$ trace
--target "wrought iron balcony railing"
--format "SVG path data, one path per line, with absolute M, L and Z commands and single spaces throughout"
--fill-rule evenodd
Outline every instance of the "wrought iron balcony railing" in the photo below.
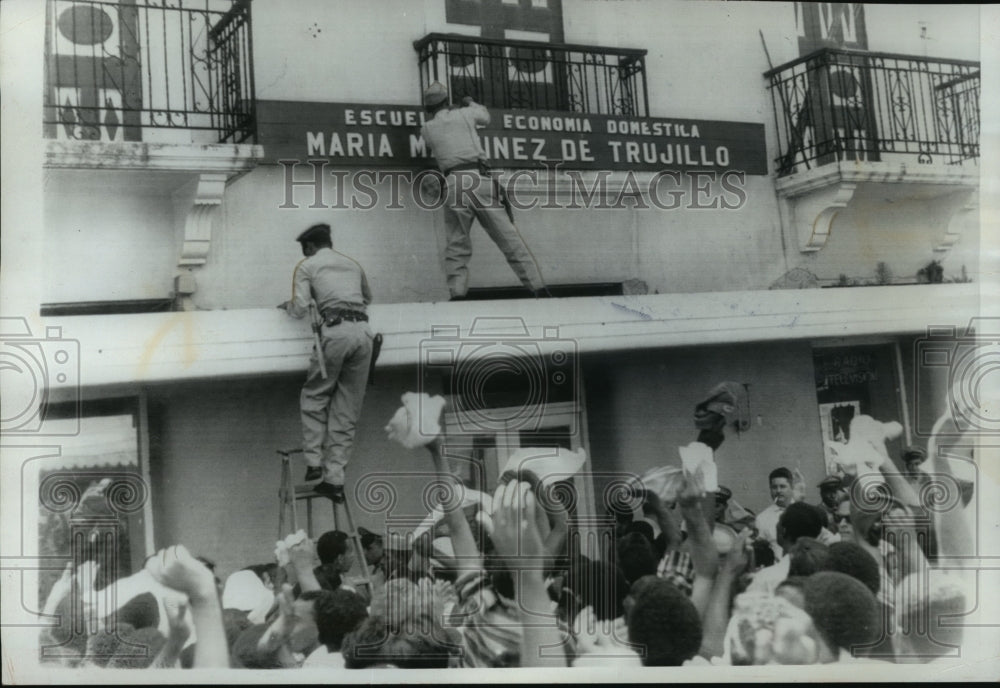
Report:
M 255 106 L 252 55 L 250 0 L 47 0 L 46 77 L 43 119 L 46 137 L 82 140 L 240 143 L 253 140 L 255 133 Z
M 418 53 L 422 89 L 436 80 L 448 87 L 454 102 L 468 95 L 486 106 L 509 109 L 558 110 L 593 114 L 649 116 L 645 68 L 645 50 L 622 49 L 516 40 L 503 40 L 448 34 L 431 33 L 413 44 Z
M 904 156 L 921 163 L 976 164 L 979 156 L 979 129 L 980 65 L 976 62 L 838 49 L 823 49 L 766 72 L 773 103 L 779 150 L 775 165 L 780 176 L 841 160 L 888 161 Z

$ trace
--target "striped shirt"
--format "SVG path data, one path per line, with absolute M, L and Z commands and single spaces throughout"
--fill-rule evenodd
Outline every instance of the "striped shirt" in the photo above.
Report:
M 491 585 L 488 574 L 483 571 L 470 571 L 461 575 L 455 583 L 459 600 L 452 612 L 452 622 L 460 626 L 462 641 L 462 650 L 459 667 L 520 667 L 521 642 L 523 635 L 522 624 L 517 608 L 517 601 L 502 597 Z M 575 645 L 564 622 L 552 621 L 558 624 L 566 643 L 564 647 L 567 657 L 575 657 Z
M 668 580 L 690 597 L 692 593 L 695 574 L 693 563 L 689 553 L 678 549 L 668 551 L 659 564 L 657 570 L 657 576 Z

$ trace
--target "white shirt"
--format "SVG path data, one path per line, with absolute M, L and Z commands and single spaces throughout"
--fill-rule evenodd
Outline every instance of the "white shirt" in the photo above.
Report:
M 751 581 L 746 592 L 766 592 L 772 595 L 781 582 L 788 578 L 790 567 L 790 555 L 785 554 L 776 564 L 764 568 L 754 573 Z
M 306 658 L 303 663 L 302 667 L 314 667 L 345 668 L 344 658 L 340 651 L 334 652 L 330 652 L 325 645 L 321 644 L 311 653 Z
M 770 543 L 776 558 L 780 558 L 783 553 L 782 549 L 777 542 L 777 523 L 784 509 L 773 503 L 760 512 L 755 519 L 755 524 L 761 537 Z

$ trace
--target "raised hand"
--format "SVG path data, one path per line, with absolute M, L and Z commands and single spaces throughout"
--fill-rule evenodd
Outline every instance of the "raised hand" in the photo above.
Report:
M 298 571 L 310 569 L 319 564 L 315 543 L 308 537 L 304 539 L 288 548 L 288 554 L 291 565 Z
M 752 530 L 748 528 L 744 528 L 740 533 L 729 552 L 724 558 L 722 566 L 724 571 L 733 576 L 737 576 L 745 572 L 750 564 L 752 550 L 748 546 Z
M 699 472 L 691 473 L 685 471 L 681 483 L 681 488 L 678 494 L 678 504 L 683 509 L 698 508 L 700 505 L 700 501 L 705 495 L 705 489 L 702 477 Z
M 543 539 L 537 524 L 538 515 L 536 501 L 529 483 L 511 481 L 497 488 L 493 498 L 493 508 L 492 519 L 494 528 L 492 538 L 497 551 L 511 569 L 516 571 L 527 570 L 539 570 L 544 564 L 545 551 Z
M 190 634 L 190 629 L 185 618 L 187 613 L 187 603 L 179 599 L 164 599 L 164 607 L 168 621 L 169 633 L 169 641 L 184 645 Z
M 209 599 L 216 596 L 214 575 L 205 565 L 193 557 L 183 545 L 176 545 L 161 550 L 147 561 L 146 568 L 152 577 L 165 586 L 186 594 L 192 599 Z

